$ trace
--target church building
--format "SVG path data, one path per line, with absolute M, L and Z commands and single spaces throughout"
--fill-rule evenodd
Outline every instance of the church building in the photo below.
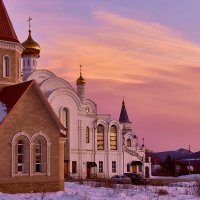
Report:
M 1 143 L 0 148 L 0 192 L 12 193 L 25 192 L 58 191 L 64 189 L 64 144 L 66 140 L 66 129 L 62 124 L 38 86 L 35 80 L 33 80 L 22 82 L 21 77 L 21 54 L 23 57 L 24 48 L 19 42 L 12 25 L 2 0 L 0 0 L 0 139 Z
M 121 113 L 119 113 L 119 120 L 112 119 L 110 114 L 99 113 L 95 102 L 85 96 L 86 82 L 80 67 L 80 73 L 76 81 L 76 89 L 70 83 L 46 69 L 38 69 L 38 60 L 40 57 L 40 46 L 32 37 L 30 22 L 32 18 L 29 18 L 29 23 L 28 38 L 22 43 L 19 42 L 16 35 L 2 0 L 0 0 L 0 107 L 0 138 L 1 142 L 0 161 L 5 164 L 0 166 L 0 191 L 6 192 L 33 191 L 57 191 L 63 189 L 64 178 L 107 178 L 117 174 L 121 175 L 124 173 L 137 173 L 145 177 L 151 176 L 151 160 L 144 155 L 146 150 L 144 144 L 138 145 L 138 138 L 132 128 L 132 124 L 129 119 L 124 99 L 122 102 Z M 23 76 L 23 81 L 21 78 L 21 73 Z

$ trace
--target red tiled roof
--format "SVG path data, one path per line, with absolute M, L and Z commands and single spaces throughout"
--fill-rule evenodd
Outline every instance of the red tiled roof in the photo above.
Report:
M 18 39 L 15 32 L 9 17 L 3 2 L 3 0 L 0 0 L 0 40 L 4 40 L 13 42 L 17 42 L 19 43 Z
M 0 93 L 0 102 L 1 102 L 6 105 L 8 115 L 9 113 L 18 101 L 23 94 L 32 83 L 34 81 L 27 81 L 29 82 L 19 83 L 21 84 L 12 85 L 5 87 L 4 87 Z

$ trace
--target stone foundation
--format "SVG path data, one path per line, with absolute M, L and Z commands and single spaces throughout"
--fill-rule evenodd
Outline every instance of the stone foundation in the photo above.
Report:
M 15 183 L 0 183 L 0 192 L 7 193 L 22 193 L 39 192 L 50 192 L 63 191 L 64 189 L 64 182 L 62 181 L 58 182 L 39 182 Z

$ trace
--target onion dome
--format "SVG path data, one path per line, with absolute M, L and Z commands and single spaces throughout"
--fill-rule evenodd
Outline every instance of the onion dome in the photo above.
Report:
M 80 77 L 77 79 L 76 84 L 77 85 L 85 85 L 86 81 L 85 80 L 82 76 L 81 67 L 83 66 L 80 66 Z
M 40 57 L 40 45 L 32 39 L 31 32 L 31 30 L 29 30 L 29 35 L 27 40 L 22 43 L 22 46 L 25 48 L 22 53 L 22 57 L 26 55 L 33 55 L 37 57 Z

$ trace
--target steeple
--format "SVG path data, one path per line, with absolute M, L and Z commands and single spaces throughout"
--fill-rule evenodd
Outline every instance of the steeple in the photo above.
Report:
M 123 99 L 122 104 L 121 111 L 119 119 L 119 122 L 124 123 L 125 122 L 129 122 L 129 120 L 128 115 L 126 110 L 124 98 Z
M 3 1 L 4 0 L 0 0 L 0 40 L 14 42 L 20 43 L 19 42 L 15 32 L 12 24 L 9 17 L 4 4 Z

